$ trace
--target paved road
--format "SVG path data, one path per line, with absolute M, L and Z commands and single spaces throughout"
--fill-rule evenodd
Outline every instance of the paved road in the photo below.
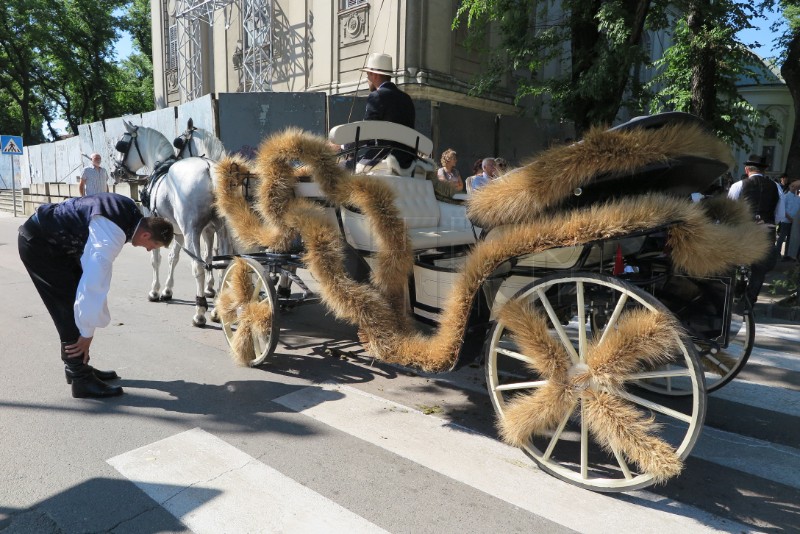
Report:
M 170 304 L 146 302 L 151 270 L 146 252 L 128 246 L 116 264 L 111 298 L 112 325 L 99 332 L 93 346 L 93 363 L 119 371 L 126 395 L 105 401 L 71 399 L 60 364 L 55 331 L 16 255 L 16 228 L 23 220 L 0 215 L 0 265 L 4 302 L 0 327 L 2 370 L 0 400 L 0 533 L 308 532 L 699 532 L 800 531 L 799 369 L 797 324 L 759 324 L 756 351 L 741 378 L 711 396 L 705 429 L 687 464 L 685 473 L 663 486 L 626 494 L 604 495 L 581 490 L 541 473 L 523 454 L 494 440 L 493 417 L 481 369 L 467 367 L 455 373 L 427 376 L 374 362 L 358 348 L 352 328 L 334 321 L 321 307 L 300 308 L 287 317 L 275 363 L 256 370 L 232 366 L 222 332 L 216 324 L 203 329 L 191 328 L 193 285 L 185 258 L 179 266 L 175 300 Z

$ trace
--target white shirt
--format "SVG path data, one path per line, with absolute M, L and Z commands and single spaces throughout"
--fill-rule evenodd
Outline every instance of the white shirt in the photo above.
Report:
M 106 186 L 109 178 L 106 170 L 102 167 L 89 166 L 83 169 L 81 176 L 81 180 L 85 180 L 85 195 L 91 195 L 106 191 Z
M 800 215 L 800 196 L 790 191 L 785 194 L 784 199 L 784 203 L 786 215 L 795 219 Z
M 117 257 L 126 241 L 126 236 L 122 229 L 110 220 L 101 216 L 94 216 L 90 222 L 88 239 L 81 257 L 81 262 L 83 273 L 78 285 L 74 307 L 74 315 L 76 324 L 82 337 L 87 338 L 93 337 L 96 328 L 108 326 L 111 319 L 107 304 L 107 297 L 110 286 L 113 262 Z
M 779 184 L 773 182 L 778 191 L 779 196 L 779 200 L 776 205 L 774 215 L 776 223 L 784 220 L 785 214 L 785 209 L 783 199 L 783 192 Z M 744 180 L 739 180 L 731 185 L 728 192 L 728 198 L 735 200 L 739 199 Z M 753 174 L 749 176 L 764 176 L 760 174 Z

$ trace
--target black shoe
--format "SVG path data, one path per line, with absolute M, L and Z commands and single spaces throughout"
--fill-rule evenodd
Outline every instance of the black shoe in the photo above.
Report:
M 120 378 L 116 372 L 112 370 L 108 371 L 104 371 L 93 368 L 91 365 L 87 365 L 87 366 L 95 376 L 102 381 L 115 380 Z M 67 384 L 72 384 L 72 379 L 66 371 L 65 372 L 66 380 Z
M 123 394 L 123 389 L 119 386 L 111 386 L 100 380 L 91 373 L 84 377 L 73 377 L 71 382 L 72 388 L 72 396 L 75 398 L 102 398 L 118 396 Z
M 119 386 L 111 386 L 100 380 L 95 374 L 95 370 L 90 366 L 83 363 L 83 355 L 71 358 L 63 358 L 67 380 L 71 384 L 72 396 L 75 398 L 103 398 L 117 396 L 123 394 L 123 389 Z

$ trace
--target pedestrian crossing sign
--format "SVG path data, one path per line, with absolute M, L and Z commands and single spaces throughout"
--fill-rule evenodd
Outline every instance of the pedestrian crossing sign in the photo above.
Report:
M 23 155 L 23 140 L 21 136 L 4 135 L 0 135 L 0 148 L 2 148 L 2 154 L 15 155 Z

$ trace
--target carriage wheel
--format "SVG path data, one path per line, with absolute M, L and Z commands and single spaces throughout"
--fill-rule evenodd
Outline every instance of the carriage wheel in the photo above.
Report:
M 707 392 L 715 391 L 732 381 L 739 373 L 746 363 L 752 351 L 755 337 L 755 321 L 751 305 L 746 301 L 746 297 L 742 296 L 744 303 L 735 298 L 733 306 L 734 310 L 731 316 L 730 333 L 730 339 L 727 346 L 723 347 L 705 340 L 695 340 L 694 345 L 704 372 Z M 666 395 L 681 396 L 691 395 L 691 388 L 689 382 L 683 377 L 668 377 L 644 379 L 638 385 L 645 389 Z M 667 365 L 667 369 L 680 369 L 680 363 L 676 362 Z
M 610 492 L 631 490 L 662 482 L 679 473 L 701 430 L 705 414 L 706 399 L 703 378 L 692 343 L 681 331 L 674 316 L 653 296 L 612 276 L 588 273 L 547 276 L 525 287 L 501 309 L 486 346 L 486 374 L 490 396 L 498 417 L 498 429 L 505 442 L 522 448 L 542 469 L 559 478 L 587 489 Z M 631 387 L 643 378 L 682 377 L 691 384 L 691 398 L 665 397 Z M 614 310 L 603 318 L 603 331 L 591 329 L 590 318 L 600 308 Z M 660 370 L 666 361 L 681 362 L 679 370 Z
M 222 278 L 219 301 L 223 309 L 220 314 L 223 329 L 226 339 L 233 350 L 239 352 L 236 357 L 251 366 L 257 366 L 261 364 L 274 353 L 279 338 L 278 313 L 278 299 L 274 285 L 260 263 L 250 258 L 237 258 L 226 270 Z

